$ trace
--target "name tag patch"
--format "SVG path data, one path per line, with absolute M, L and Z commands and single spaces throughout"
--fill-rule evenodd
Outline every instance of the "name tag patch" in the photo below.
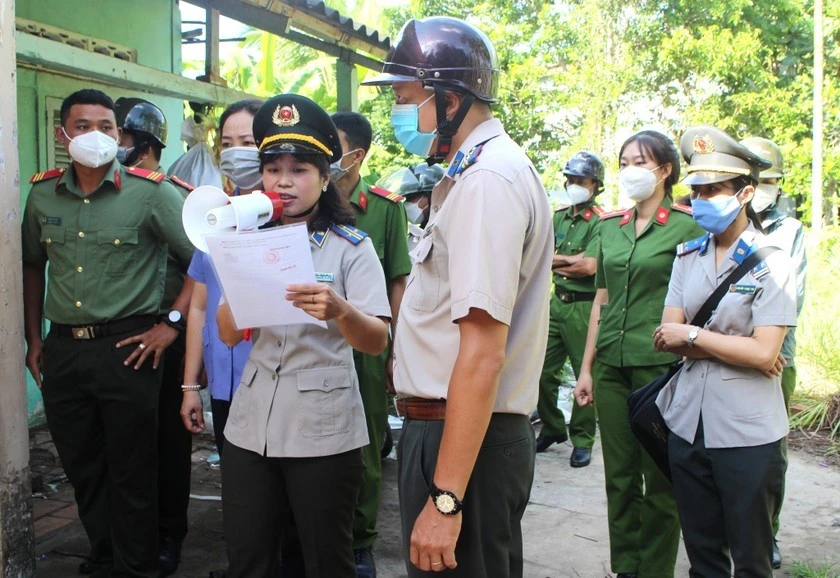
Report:
M 60 226 L 62 222 L 61 217 L 46 216 L 42 216 L 40 219 L 41 223 L 45 225 L 49 225 Z
M 315 277 L 317 282 L 330 283 L 334 282 L 334 274 L 330 273 L 326 273 L 316 272 Z
M 755 294 L 757 287 L 754 285 L 731 284 L 729 288 L 729 293 L 750 294 Z

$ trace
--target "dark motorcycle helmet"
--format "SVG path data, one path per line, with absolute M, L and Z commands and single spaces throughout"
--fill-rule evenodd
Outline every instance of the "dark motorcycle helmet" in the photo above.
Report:
M 472 94 L 476 99 L 490 103 L 498 102 L 499 68 L 496 52 L 489 39 L 484 33 L 465 21 L 449 17 L 431 17 L 421 20 L 412 19 L 405 24 L 395 40 L 386 58 L 382 73 L 361 83 L 365 85 L 389 85 L 396 82 L 422 81 L 426 86 L 440 85 L 455 92 Z
M 430 194 L 434 185 L 444 177 L 444 169 L 438 165 L 430 166 L 426 163 L 420 163 L 414 166 L 398 169 L 380 178 L 376 184 L 380 188 L 397 193 L 405 197 L 410 197 L 417 194 Z
M 165 149 L 168 131 L 166 118 L 160 108 L 148 101 L 138 98 L 123 98 L 118 99 L 115 103 L 115 110 L 118 126 L 124 130 L 134 133 L 145 133 Z
M 590 178 L 598 182 L 598 191 L 603 190 L 604 184 L 605 168 L 601 160 L 594 154 L 584 151 L 580 151 L 570 158 L 566 164 L 563 173 L 566 176 L 573 176 Z

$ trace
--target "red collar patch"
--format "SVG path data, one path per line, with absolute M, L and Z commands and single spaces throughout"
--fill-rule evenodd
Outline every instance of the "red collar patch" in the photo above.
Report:
M 633 214 L 633 209 L 628 209 L 624 214 L 620 222 L 619 226 L 623 226 L 630 222 L 631 219 Z
M 658 207 L 655 221 L 660 224 L 663 225 L 667 224 L 669 218 L 670 212 L 667 208 L 663 207 Z
M 368 200 L 367 196 L 364 191 L 360 191 L 359 196 L 358 203 L 360 208 L 364 211 L 366 211 Z

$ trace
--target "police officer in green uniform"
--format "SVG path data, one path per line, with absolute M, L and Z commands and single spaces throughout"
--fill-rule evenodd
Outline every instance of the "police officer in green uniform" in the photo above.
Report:
M 161 576 L 168 576 L 176 571 L 180 561 L 181 544 L 188 530 L 187 512 L 189 504 L 192 440 L 190 432 L 183 427 L 180 417 L 182 369 L 185 347 L 185 321 L 178 311 L 188 307 L 194 281 L 186 276 L 186 267 L 174 251 L 168 251 L 163 298 L 161 305 L 162 320 L 178 332 L 178 337 L 165 352 L 159 412 L 158 497 Z M 115 103 L 117 122 L 122 132 L 117 157 L 124 166 L 137 168 L 163 175 L 160 163 L 162 151 L 165 147 L 168 130 L 165 115 L 155 104 L 139 98 L 119 98 Z M 193 188 L 176 177 L 170 177 L 184 196 Z
M 385 274 L 392 313 L 392 330 L 396 325 L 398 313 L 411 263 L 408 255 L 407 218 L 401 196 L 367 184 L 361 177 L 359 171 L 370 147 L 372 136 L 371 125 L 365 117 L 357 113 L 343 112 L 332 114 L 342 145 L 342 158 L 332 164 L 332 178 L 344 198 L 348 199 L 356 214 L 356 226 L 367 233 L 372 240 Z M 365 473 L 357 504 L 354 522 L 354 547 L 359 578 L 371 578 L 376 576 L 372 547 L 377 535 L 375 527 L 380 501 L 381 475 L 381 461 L 380 450 L 387 425 L 387 388 L 391 378 L 390 349 L 377 356 L 354 352 L 354 359 L 366 415 L 370 444 L 363 449 Z
M 42 391 L 48 424 L 60 458 L 73 487 L 81 521 L 91 542 L 91 557 L 80 565 L 80 572 L 120 576 L 158 576 L 157 453 L 158 404 L 163 354 L 178 332 L 158 320 L 167 248 L 177 253 L 182 262 L 188 262 L 193 250 L 183 231 L 180 217 L 183 198 L 164 176 L 139 169 L 125 169 L 116 159 L 119 135 L 112 99 L 100 91 L 87 89 L 72 94 L 63 102 L 56 136 L 74 160 L 70 168 L 35 174 L 25 208 L 22 227 L 23 269 L 27 365 Z M 49 335 L 42 341 L 42 315 L 51 322 Z M 49 261 L 50 273 L 45 283 L 45 270 Z
M 689 208 L 671 203 L 671 191 L 679 176 L 679 154 L 671 140 L 656 131 L 643 131 L 630 137 L 621 147 L 619 183 L 625 194 L 635 202 L 635 207 L 602 215 L 596 282 L 597 289 L 589 325 L 586 347 L 575 394 L 579 404 L 593 403 L 593 381 L 594 399 L 600 426 L 605 472 L 612 571 L 620 577 L 673 578 L 680 533 L 679 521 L 670 483 L 638 443 L 629 426 L 627 404 L 629 394 L 663 374 L 678 356 L 654 350 L 650 336 L 660 321 L 677 245 L 704 233 L 691 217 Z
M 758 137 L 741 140 L 741 144 L 760 157 L 770 161 L 771 167 L 760 172 L 759 181 L 751 205 L 760 220 L 763 230 L 774 243 L 789 255 L 795 268 L 797 297 L 797 315 L 801 312 L 805 296 L 805 281 L 807 264 L 804 229 L 800 221 L 784 213 L 778 206 L 778 201 L 782 193 L 781 182 L 784 177 L 784 160 L 778 145 L 769 139 Z M 796 327 L 791 327 L 786 334 L 780 353 L 786 361 L 781 380 L 785 407 L 789 410 L 790 399 L 796 386 Z M 780 526 L 779 517 L 784 496 L 784 478 L 783 476 L 780 500 L 773 516 L 773 528 L 774 540 L 771 560 L 773 568 L 779 568 L 781 564 L 781 554 L 775 539 Z M 781 444 L 784 471 L 787 469 L 787 438 Z
M 557 407 L 558 389 L 566 359 L 570 359 L 575 375 L 579 375 L 593 299 L 595 295 L 595 273 L 599 239 L 600 215 L 604 212 L 595 203 L 595 196 L 603 191 L 604 167 L 600 159 L 592 153 L 582 151 L 575 154 L 566 164 L 563 173 L 566 177 L 565 191 L 570 205 L 555 212 L 553 221 L 555 236 L 555 254 L 552 260 L 554 291 L 551 297 L 549 334 L 541 380 L 537 410 L 543 425 L 536 442 L 536 452 L 543 452 L 554 443 L 563 443 L 568 437 L 564 413 Z M 594 407 L 574 404 L 569 429 L 574 449 L 570 457 L 571 467 L 583 467 L 589 465 L 595 436 L 596 420 Z

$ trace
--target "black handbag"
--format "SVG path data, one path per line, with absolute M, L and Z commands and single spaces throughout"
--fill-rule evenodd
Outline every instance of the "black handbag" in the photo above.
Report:
M 651 382 L 631 393 L 628 399 L 629 418 L 631 429 L 641 445 L 667 478 L 671 481 L 671 473 L 668 449 L 668 439 L 671 431 L 666 424 L 658 407 L 655 402 L 660 391 L 683 368 L 683 361 L 678 361 L 671 365 L 664 374 Z M 689 325 L 704 327 L 722 298 L 729 291 L 730 285 L 737 282 L 750 270 L 772 253 L 780 249 L 773 247 L 764 247 L 750 254 L 716 289 L 704 303 Z

